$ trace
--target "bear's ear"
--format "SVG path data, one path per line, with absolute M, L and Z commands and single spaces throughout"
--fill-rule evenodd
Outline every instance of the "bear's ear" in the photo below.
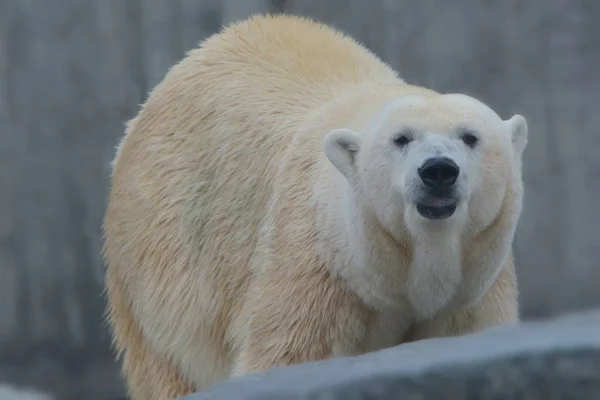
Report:
M 508 125 L 514 150 L 520 157 L 527 146 L 528 140 L 528 127 L 526 119 L 522 115 L 516 114 L 504 122 Z
M 360 142 L 357 134 L 347 129 L 336 129 L 327 134 L 324 139 L 323 147 L 325 154 L 331 163 L 350 181 L 354 179 L 355 171 L 356 155 L 360 148 Z

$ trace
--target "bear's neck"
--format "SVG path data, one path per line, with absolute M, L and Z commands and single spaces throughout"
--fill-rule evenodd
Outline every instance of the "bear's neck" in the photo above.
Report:
M 318 221 L 322 256 L 331 271 L 345 280 L 349 288 L 355 292 L 370 307 L 383 311 L 411 309 L 416 318 L 427 318 L 438 312 L 450 303 L 461 281 L 461 244 L 457 235 L 440 235 L 414 238 L 407 234 L 402 237 L 395 237 L 382 227 L 373 213 L 363 207 L 358 206 L 353 192 L 345 181 L 336 180 L 326 190 L 326 197 L 319 209 Z

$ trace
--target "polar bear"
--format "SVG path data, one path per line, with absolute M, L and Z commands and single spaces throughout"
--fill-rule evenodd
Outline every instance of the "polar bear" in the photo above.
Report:
M 279 15 L 260 15 L 232 25 L 205 40 L 172 69 L 150 95 L 138 115 L 129 122 L 113 164 L 111 190 L 104 223 L 109 321 L 130 393 L 134 399 L 168 399 L 207 389 L 216 382 L 276 367 L 374 351 L 424 338 L 463 334 L 518 321 L 518 294 L 511 245 L 521 212 L 523 191 L 521 160 L 527 141 L 527 122 L 520 114 L 504 120 L 479 100 L 460 94 L 443 94 L 407 83 L 389 66 L 347 35 L 307 18 Z

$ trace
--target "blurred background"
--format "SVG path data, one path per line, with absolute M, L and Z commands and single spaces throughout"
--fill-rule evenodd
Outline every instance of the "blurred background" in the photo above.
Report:
M 518 112 L 528 118 L 530 134 L 524 161 L 525 202 L 515 246 L 520 283 L 522 315 L 526 319 L 540 318 L 600 306 L 600 241 L 596 233 L 600 224 L 600 117 L 597 98 L 600 93 L 600 1 L 590 0 L 508 0 L 496 1 L 456 0 L 61 0 L 0 0 L 0 399 L 124 399 L 123 385 L 109 347 L 110 339 L 104 321 L 104 307 L 101 225 L 109 186 L 109 165 L 127 120 L 133 117 L 151 89 L 162 79 L 168 68 L 199 42 L 225 25 L 256 12 L 282 12 L 313 17 L 351 34 L 398 70 L 407 81 L 445 92 L 464 92 L 484 100 L 505 119 Z M 44 393 L 36 394 L 15 391 L 28 389 Z

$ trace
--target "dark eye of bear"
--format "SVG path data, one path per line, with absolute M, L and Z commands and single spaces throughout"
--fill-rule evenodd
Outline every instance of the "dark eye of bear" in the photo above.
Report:
M 400 135 L 394 139 L 394 144 L 399 147 L 403 147 L 407 145 L 412 140 L 409 134 L 402 134 Z
M 464 133 L 461 138 L 462 140 L 468 147 L 473 148 L 477 144 L 478 140 L 478 139 L 474 134 L 467 132 L 468 133 Z

